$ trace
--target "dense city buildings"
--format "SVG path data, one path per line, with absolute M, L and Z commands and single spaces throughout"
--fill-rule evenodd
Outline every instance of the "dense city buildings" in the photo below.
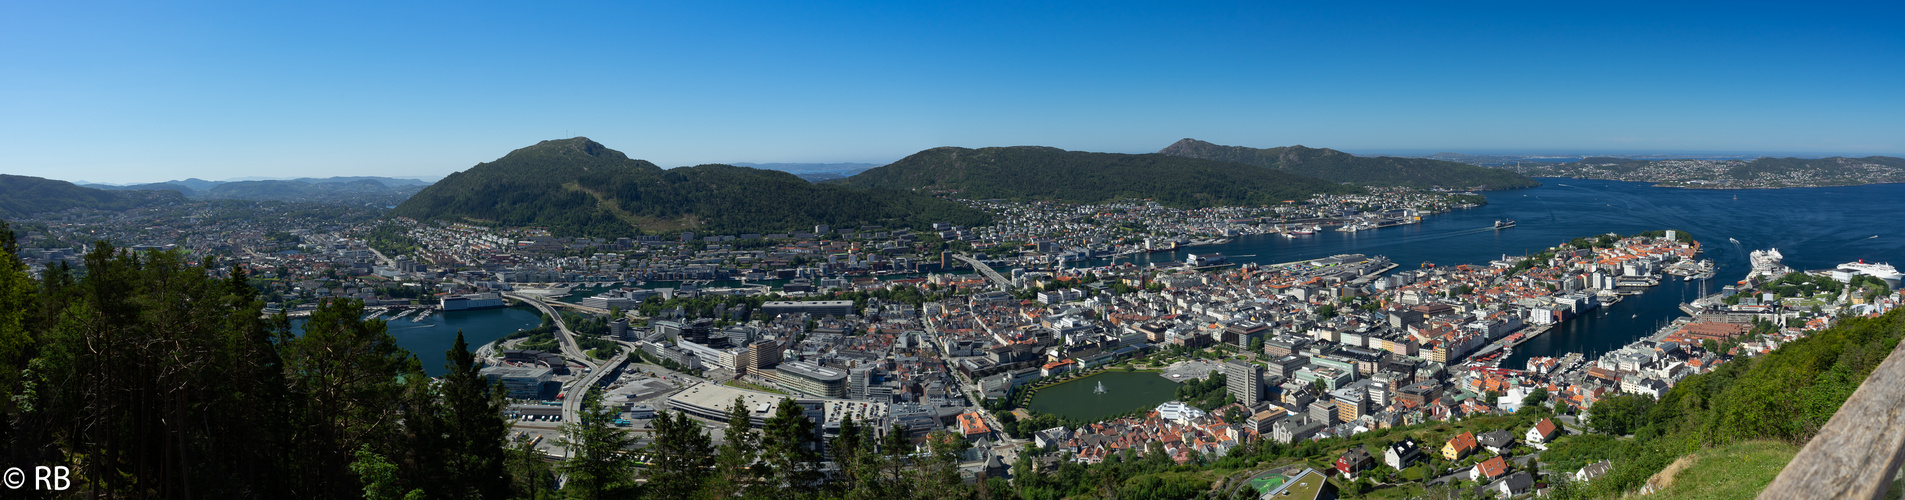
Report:
M 391 321 L 513 305 L 537 307 L 548 323 L 478 347 L 486 378 L 506 388 L 523 433 L 555 429 L 542 419 L 574 418 L 573 398 L 601 391 L 627 427 L 640 427 L 658 411 L 686 414 L 711 427 L 726 421 L 736 398 L 758 427 L 782 400 L 797 403 L 822 437 L 839 433 L 846 419 L 919 442 L 933 431 L 954 432 L 974 445 L 970 474 L 1030 443 L 1084 465 L 1119 455 L 1161 453 L 1178 464 L 1225 456 L 1258 440 L 1285 443 L 1352 437 L 1374 430 L 1519 412 L 1526 404 L 1577 415 L 1616 395 L 1660 397 L 1686 378 L 1804 337 L 1844 317 L 1874 315 L 1897 307 L 1896 292 L 1860 292 L 1858 271 L 1796 276 L 1763 253 L 1764 270 L 1682 306 L 1690 315 L 1617 350 L 1532 358 L 1523 366 L 1503 366 L 1508 351 L 1579 316 L 1604 312 L 1666 280 L 1712 278 L 1699 243 L 1668 229 L 1637 235 L 1588 235 L 1523 255 L 1504 255 L 1489 261 L 1403 267 L 1381 255 L 1344 254 L 1273 265 L 1237 261 L 1218 253 L 1192 250 L 1182 262 L 1137 264 L 1118 257 L 1208 244 L 1252 234 L 1290 235 L 1322 228 L 1359 231 L 1412 222 L 1458 206 L 1458 196 L 1402 190 L 1378 196 L 1329 196 L 1279 207 L 1174 209 L 1140 201 L 1106 204 L 971 202 L 1000 216 L 992 227 L 821 227 L 783 234 L 681 235 L 610 239 L 553 236 L 549 231 L 410 221 L 275 219 L 221 222 L 141 240 L 135 227 L 184 215 L 179 212 L 69 213 L 27 221 L 21 238 L 34 271 L 79 263 L 87 234 L 123 235 L 146 251 L 163 239 L 193 258 L 243 266 L 269 301 L 267 311 L 300 316 L 325 299 L 354 298 Z M 1361 475 L 1377 465 L 1407 468 L 1429 455 L 1454 462 L 1547 442 L 1570 430 L 1546 419 L 1530 428 L 1480 429 L 1422 445 L 1406 439 L 1337 456 L 1338 472 Z M 1102 418 L 1073 418 L 1032 408 L 1055 387 L 1118 370 L 1156 378 L 1175 392 Z M 1505 464 L 1479 479 L 1512 491 L 1520 472 Z

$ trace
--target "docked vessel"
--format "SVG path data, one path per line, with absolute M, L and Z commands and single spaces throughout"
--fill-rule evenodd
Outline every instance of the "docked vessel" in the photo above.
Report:
M 1516 226 L 1516 221 L 1512 219 L 1497 220 L 1494 225 L 1494 229 L 1498 230 L 1503 229 L 1511 228 Z
M 1767 250 L 1757 250 L 1750 253 L 1749 258 L 1753 268 L 1751 275 L 1756 276 L 1762 275 L 1773 277 L 1781 276 L 1791 272 L 1791 269 L 1783 264 L 1783 256 L 1775 247 Z
M 1858 261 L 1842 264 L 1836 267 L 1832 273 L 1834 279 L 1843 282 L 1849 282 L 1854 275 L 1862 275 L 1876 277 L 1886 282 L 1888 286 L 1895 288 L 1899 286 L 1902 274 L 1891 265 L 1883 263 L 1865 263 L 1862 259 Z

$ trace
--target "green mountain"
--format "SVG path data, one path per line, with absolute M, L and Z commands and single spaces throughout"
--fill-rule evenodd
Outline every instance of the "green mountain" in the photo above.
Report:
M 0 174 L 0 217 L 13 218 L 44 212 L 57 211 L 73 208 L 90 208 L 104 210 L 121 210 L 170 202 L 184 201 L 185 197 L 175 191 L 110 191 L 79 186 L 69 182 L 35 177 Z
M 794 230 L 821 224 L 844 226 L 864 224 L 921 227 L 937 221 L 971 225 L 986 222 L 987 214 L 953 202 L 905 191 L 852 188 L 834 184 L 815 185 L 789 173 L 723 165 L 706 165 L 665 170 L 649 162 L 635 159 L 583 137 L 545 141 L 449 176 L 414 195 L 391 211 L 394 216 L 513 226 L 543 226 L 562 234 L 610 236 L 687 231 L 724 234 Z
M 1540 183 L 1518 173 L 1441 160 L 1393 157 L 1359 157 L 1335 150 L 1293 146 L 1262 149 L 1237 146 L 1224 146 L 1187 138 L 1163 148 L 1158 154 L 1234 162 L 1273 168 L 1300 175 L 1363 186 L 1398 186 L 1424 188 L 1439 187 L 1457 189 L 1510 189 L 1536 187 Z
M 1069 151 L 1047 147 L 1023 146 L 973 149 L 944 147 L 922 151 L 888 165 L 868 170 L 841 182 L 850 186 L 959 192 L 964 197 L 976 199 L 995 198 L 1093 203 L 1129 198 L 1152 199 L 1169 206 L 1196 207 L 1231 205 L 1263 205 L 1305 199 L 1316 193 L 1338 194 L 1360 192 L 1361 188 L 1237 163 L 1153 154 L 1124 154 Z

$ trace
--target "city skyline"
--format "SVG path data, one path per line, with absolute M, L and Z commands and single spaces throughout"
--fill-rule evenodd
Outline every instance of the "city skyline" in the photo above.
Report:
M 440 177 L 542 140 L 583 136 L 665 167 L 738 162 L 888 162 L 927 148 L 1031 145 L 1122 153 L 1152 152 L 1184 137 L 1251 147 L 1302 145 L 1362 153 L 1497 152 L 1715 152 L 1901 156 L 1905 141 L 1887 119 L 1905 109 L 1905 97 L 1895 92 L 1905 47 L 1885 23 L 1898 6 L 1864 6 L 1793 10 L 1738 3 L 1721 10 L 1674 6 L 1223 6 L 1187 10 L 1133 3 L 1095 4 L 1090 10 L 1047 6 L 842 4 L 790 7 L 735 4 L 498 7 L 428 4 L 395 7 L 210 5 L 28 5 L 0 22 L 1 62 L 16 73 L 0 82 L 0 172 L 107 183 L 351 175 Z

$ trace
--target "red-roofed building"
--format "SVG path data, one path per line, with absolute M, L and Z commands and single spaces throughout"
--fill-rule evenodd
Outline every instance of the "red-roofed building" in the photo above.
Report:
M 1478 446 L 1474 436 L 1472 432 L 1463 432 L 1448 441 L 1442 449 L 1442 454 L 1446 460 L 1453 461 L 1460 459 L 1475 451 Z
M 958 415 L 958 420 L 959 426 L 962 432 L 969 440 L 989 436 L 991 431 L 981 416 L 976 412 L 970 412 Z
M 1550 419 L 1543 419 L 1530 429 L 1525 437 L 1525 441 L 1532 444 L 1543 444 L 1557 436 L 1559 429 Z
M 1488 480 L 1491 481 L 1507 473 L 1507 464 L 1501 456 L 1495 456 L 1476 465 L 1471 471 L 1471 479 L 1478 481 Z

